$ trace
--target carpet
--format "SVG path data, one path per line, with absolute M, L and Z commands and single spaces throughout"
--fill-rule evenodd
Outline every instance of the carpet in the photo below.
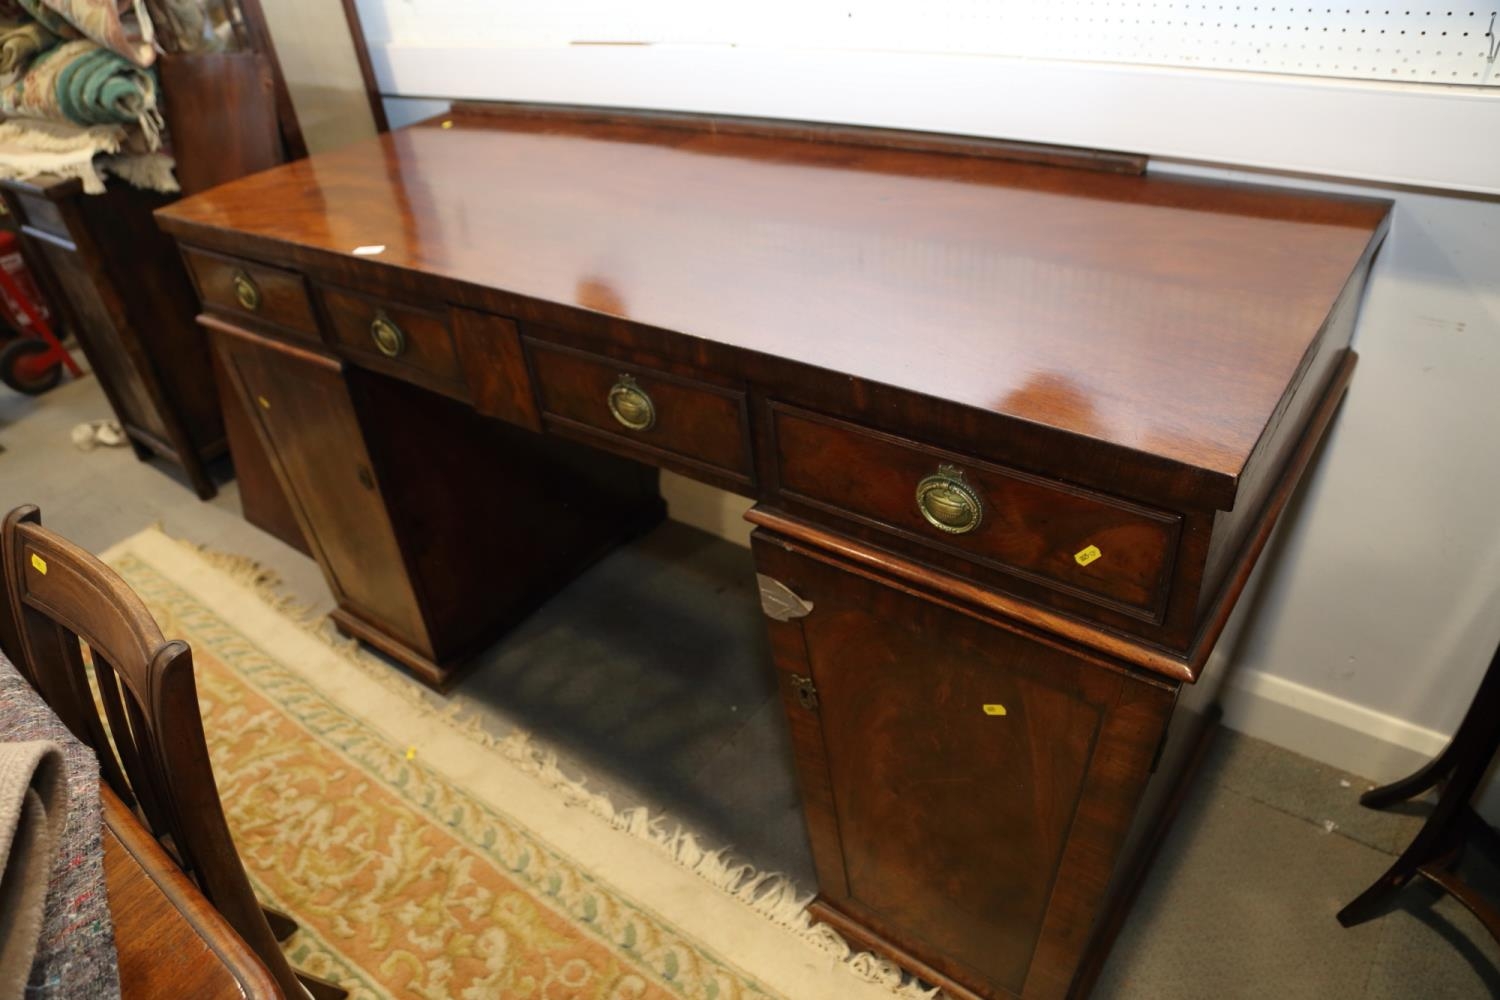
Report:
M 858 1000 L 929 996 L 882 959 L 854 952 L 832 930 L 807 920 L 804 895 L 786 880 L 738 862 L 728 851 L 707 850 L 669 821 L 640 809 L 620 810 L 559 770 L 552 755 L 521 734 L 497 741 L 474 723 L 428 705 L 405 678 L 298 612 L 265 571 L 241 559 L 194 548 L 151 528 L 112 548 L 104 557 L 145 600 L 167 635 L 192 644 L 205 727 L 221 796 L 242 858 L 261 899 L 296 916 L 302 928 L 286 947 L 294 965 L 344 984 L 355 998 L 420 997 L 652 1000 L 656 998 Z

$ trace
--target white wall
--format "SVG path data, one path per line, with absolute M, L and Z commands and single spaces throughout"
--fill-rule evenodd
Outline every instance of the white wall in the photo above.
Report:
M 1154 171 L 1199 173 L 1386 196 L 1398 202 L 1391 234 L 1374 270 L 1355 340 L 1362 361 L 1331 437 L 1277 540 L 1253 625 L 1237 652 L 1241 672 L 1227 710 L 1230 724 L 1368 777 L 1393 778 L 1437 750 L 1456 725 L 1500 635 L 1500 231 L 1500 97 L 1493 90 L 1355 84 L 1262 75 L 895 53 L 563 46 L 513 48 L 454 43 L 429 16 L 435 38 L 392 38 L 384 11 L 400 19 L 456 0 L 362 0 L 378 73 L 393 114 L 436 111 L 440 104 L 401 100 L 398 96 L 549 100 L 832 120 L 1117 148 L 1152 154 Z M 670 475 L 663 484 L 674 516 L 742 541 L 742 501 Z
M 496 3 L 492 0 L 357 0 L 369 37 L 423 47 L 455 47 L 494 51 L 502 48 L 619 45 L 644 46 L 733 46 L 741 48 L 979 55 L 1261 72 L 1350 79 L 1414 81 L 1483 86 L 1497 83 L 1490 22 L 1495 13 L 1494 0 L 1451 0 L 1438 4 L 1332 7 L 1278 3 L 1223 4 L 1217 0 L 1172 0 L 1147 4 L 1104 0 L 925 0 L 918 16 L 909 0 L 762 0 L 753 4 L 704 3 L 699 0 L 635 0 L 629 4 L 594 0 Z

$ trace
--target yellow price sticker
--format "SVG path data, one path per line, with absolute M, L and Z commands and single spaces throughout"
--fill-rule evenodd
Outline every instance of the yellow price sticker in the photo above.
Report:
M 1086 566 L 1097 560 L 1102 556 L 1102 552 L 1097 546 L 1091 544 L 1073 555 L 1075 560 L 1080 566 Z
M 30 558 L 31 565 L 41 574 L 46 575 L 48 568 L 47 563 L 38 555 L 33 553 Z
M 1002 704 L 996 704 L 992 703 L 983 705 L 983 710 L 986 715 L 995 716 L 1004 716 L 1008 713 L 1006 707 Z

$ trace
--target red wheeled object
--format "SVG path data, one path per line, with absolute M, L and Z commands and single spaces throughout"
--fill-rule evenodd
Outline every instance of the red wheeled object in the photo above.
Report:
M 9 340 L 0 351 L 0 381 L 20 392 L 33 395 L 47 391 L 59 382 L 63 366 L 76 378 L 83 373 L 48 325 L 50 313 L 41 301 L 35 285 L 27 271 L 14 233 L 0 230 L 0 341 Z

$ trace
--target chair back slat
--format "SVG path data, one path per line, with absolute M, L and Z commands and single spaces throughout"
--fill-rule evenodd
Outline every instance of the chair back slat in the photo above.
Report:
M 199 711 L 190 648 L 180 641 L 166 641 L 141 599 L 104 563 L 41 526 L 35 507 L 12 510 L 0 528 L 0 559 L 24 673 L 71 730 L 95 750 L 104 779 L 137 812 L 200 887 L 207 898 L 257 954 L 288 998 L 307 995 L 272 934 L 235 848 L 216 787 Z M 88 646 L 93 668 L 93 685 L 80 650 L 80 641 Z
M 181 839 L 170 806 L 171 792 L 162 771 L 158 750 L 152 738 L 151 728 L 141 709 L 136 693 L 131 691 L 110 662 L 98 653 L 93 653 L 94 676 L 99 701 L 104 707 L 114 748 L 119 755 L 128 783 L 138 802 L 137 815 L 159 841 L 171 836 L 176 841 Z M 192 875 L 191 866 L 182 865 Z
M 95 750 L 102 777 L 130 811 L 140 813 L 132 786 L 117 752 L 109 729 L 104 726 L 96 712 L 76 711 L 77 724 L 68 723 L 77 736 Z M 82 643 L 62 626 L 51 623 L 56 639 L 56 661 L 62 669 L 48 673 L 63 675 L 56 679 L 68 694 L 65 704 L 81 706 L 94 703 L 93 693 L 88 684 L 87 671 L 81 650 Z M 44 620 L 44 616 L 23 607 L 22 616 L 32 614 Z M 38 662 L 48 662 L 47 656 L 42 655 Z

